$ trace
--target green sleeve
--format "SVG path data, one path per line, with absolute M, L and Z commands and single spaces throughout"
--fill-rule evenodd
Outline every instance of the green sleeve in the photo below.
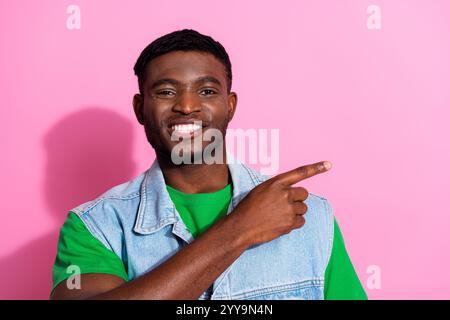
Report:
M 325 300 L 368 300 L 367 296 L 360 282 L 346 250 L 342 234 L 336 220 L 334 220 L 334 236 L 331 256 L 325 272 Z
M 128 279 L 126 268 L 121 260 L 115 253 L 104 246 L 99 240 L 94 237 L 86 227 L 81 219 L 71 211 L 61 229 L 57 247 L 57 253 L 52 273 L 53 281 L 52 291 L 60 283 L 68 278 L 73 274 L 66 269 L 72 265 L 79 266 L 80 274 L 93 273 L 102 273 L 115 275 L 127 281 Z

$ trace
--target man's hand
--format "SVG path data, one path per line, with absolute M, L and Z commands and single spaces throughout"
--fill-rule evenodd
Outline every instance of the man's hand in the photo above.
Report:
M 235 225 L 239 233 L 244 236 L 245 241 L 249 246 L 266 242 L 275 239 L 282 235 L 290 232 L 294 229 L 302 227 L 305 223 L 304 215 L 307 211 L 307 207 L 304 202 L 308 196 L 308 191 L 302 187 L 292 187 L 292 185 L 298 182 L 327 171 L 331 169 L 331 163 L 326 161 L 316 163 L 300 167 L 278 175 L 262 183 L 256 187 L 244 198 L 230 215 L 235 221 Z

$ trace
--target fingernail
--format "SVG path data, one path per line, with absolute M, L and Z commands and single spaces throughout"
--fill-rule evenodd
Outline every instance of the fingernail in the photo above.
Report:
M 327 161 L 325 161 L 324 164 L 324 166 L 326 169 L 327 170 L 331 169 L 332 165 L 331 162 Z

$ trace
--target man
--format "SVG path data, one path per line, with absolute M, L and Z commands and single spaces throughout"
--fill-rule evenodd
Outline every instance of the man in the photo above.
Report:
M 115 187 L 94 200 L 81 205 L 71 211 L 61 230 L 53 273 L 52 299 L 327 299 L 367 299 L 346 251 L 342 237 L 327 200 L 291 185 L 332 168 L 328 161 L 309 165 L 269 178 L 235 160 L 226 150 L 224 139 L 211 155 L 220 161 L 196 164 L 191 162 L 175 163 L 173 150 L 182 143 L 191 148 L 196 137 L 213 129 L 224 136 L 236 109 L 238 95 L 231 91 L 232 75 L 229 57 L 222 45 L 211 38 L 195 31 L 185 29 L 168 34 L 156 40 L 144 49 L 134 67 L 138 80 L 140 93 L 134 96 L 133 105 L 138 122 L 144 126 L 148 141 L 155 150 L 156 158 L 151 168 L 133 180 Z M 201 140 L 200 148 L 184 149 L 180 154 L 192 161 L 213 143 Z M 67 269 L 74 265 L 80 271 L 81 282 L 73 290 Z

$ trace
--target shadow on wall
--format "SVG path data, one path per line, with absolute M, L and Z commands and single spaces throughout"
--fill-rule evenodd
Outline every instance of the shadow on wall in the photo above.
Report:
M 108 189 L 132 178 L 136 167 L 132 157 L 133 131 L 133 125 L 129 120 L 110 110 L 95 107 L 91 107 L 69 115 L 58 122 L 47 132 L 42 142 L 46 153 L 45 177 L 42 188 L 50 212 L 30 212 L 30 215 L 41 215 L 49 214 L 55 220 L 55 229 L 51 232 L 43 235 L 24 246 L 11 255 L 4 257 L 0 260 L 0 273 L 3 277 L 2 282 L 2 288 L 8 288 L 0 293 L 0 299 L 48 299 L 52 283 L 51 272 L 55 257 L 59 230 L 65 219 L 70 209 L 84 202 L 94 199 Z M 14 276 L 10 274 L 12 269 Z

